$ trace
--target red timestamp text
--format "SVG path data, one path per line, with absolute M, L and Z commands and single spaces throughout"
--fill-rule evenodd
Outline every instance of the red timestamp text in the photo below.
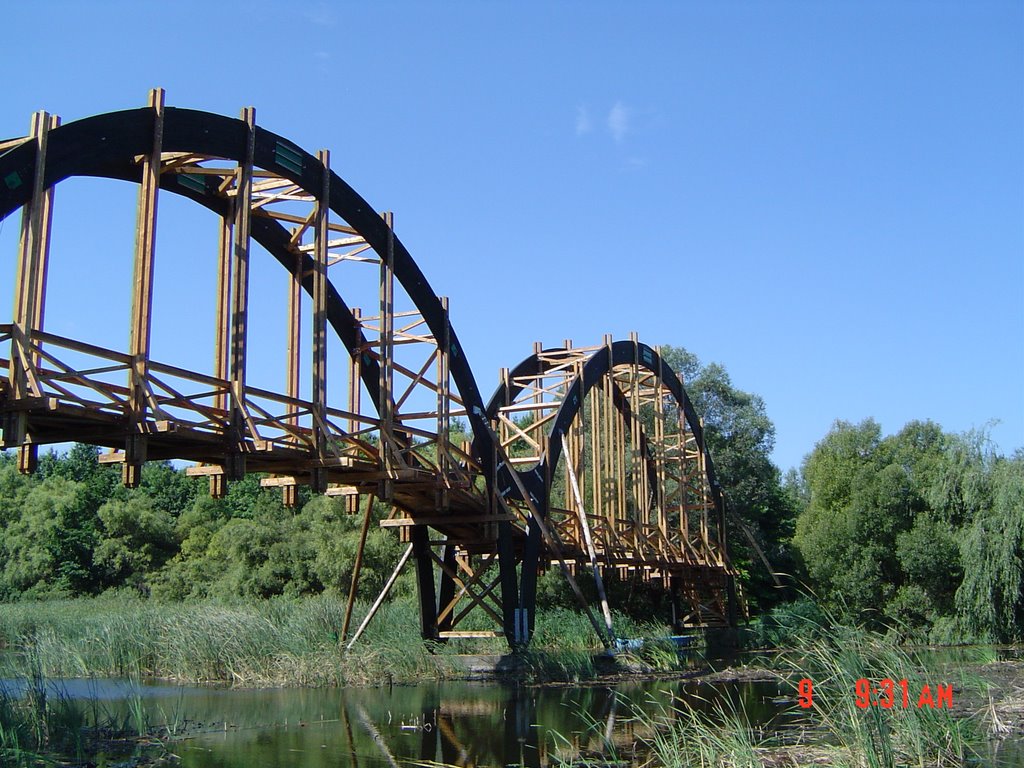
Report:
M 929 708 L 934 709 L 953 708 L 953 685 L 940 683 L 933 685 L 912 683 L 905 679 L 895 680 L 887 677 L 876 681 L 862 678 L 855 681 L 853 693 L 855 705 L 861 709 L 869 709 L 875 707 L 886 709 Z M 799 681 L 797 687 L 797 700 L 800 707 L 809 708 L 814 706 L 814 684 L 812 680 L 805 678 Z

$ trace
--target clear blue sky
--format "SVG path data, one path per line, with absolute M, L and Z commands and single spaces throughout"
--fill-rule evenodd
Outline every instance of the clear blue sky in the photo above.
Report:
M 395 210 L 396 229 L 439 294 L 450 295 L 454 323 L 485 394 L 492 390 L 499 370 L 530 353 L 532 341 L 587 343 L 636 330 L 647 343 L 680 345 L 727 368 L 736 386 L 762 395 L 777 429 L 776 461 L 783 470 L 797 465 L 836 419 L 876 418 L 891 433 L 911 419 L 931 419 L 956 432 L 999 420 L 991 434 L 1003 453 L 1024 446 L 1024 4 L 1019 2 L 751 3 L 311 3 L 253 2 L 37 2 L 5 7 L 0 136 L 22 135 L 33 110 L 45 108 L 67 120 L 144 104 L 149 87 L 165 86 L 169 104 L 233 114 L 254 104 L 259 123 L 311 150 L 331 148 L 333 168 L 377 208 Z M 125 348 L 135 192 L 124 185 L 77 183 L 58 193 L 53 291 L 47 327 Z M 213 225 L 162 197 L 160 213 L 181 224 L 158 244 L 158 276 L 182 292 L 158 287 L 154 352 L 172 362 L 185 358 L 184 337 L 209 331 L 193 321 L 192 303 L 212 303 Z M 0 315 L 9 315 L 17 221 L 10 219 L 0 235 Z M 192 247 L 205 276 L 187 266 Z

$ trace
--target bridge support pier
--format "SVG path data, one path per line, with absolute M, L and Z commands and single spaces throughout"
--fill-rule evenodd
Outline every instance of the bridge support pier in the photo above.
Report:
M 426 525 L 413 525 L 410 530 L 410 535 L 416 575 L 420 607 L 421 635 L 425 640 L 440 640 L 437 617 L 437 599 L 435 589 L 432 554 L 430 549 L 429 530 Z

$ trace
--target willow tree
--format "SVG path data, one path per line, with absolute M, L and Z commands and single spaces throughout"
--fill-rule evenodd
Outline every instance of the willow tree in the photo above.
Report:
M 986 499 L 967 528 L 960 548 L 964 577 L 956 596 L 956 607 L 961 622 L 972 635 L 1001 642 L 1018 642 L 1024 639 L 1024 453 L 1019 451 L 1011 460 L 975 453 L 976 468 L 969 477 L 973 490 Z

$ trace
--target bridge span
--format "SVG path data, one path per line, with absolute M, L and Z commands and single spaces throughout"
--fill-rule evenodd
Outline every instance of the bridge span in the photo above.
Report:
M 536 348 L 516 366 L 501 371 L 498 389 L 485 401 L 450 321 L 448 299 L 438 296 L 396 233 L 391 213 L 378 213 L 332 169 L 328 150 L 313 154 L 256 124 L 254 109 L 243 109 L 239 119 L 165 105 L 163 90 L 154 89 L 145 108 L 100 114 L 65 124 L 43 111 L 33 115 L 29 135 L 0 142 L 0 221 L 21 210 L 12 322 L 0 326 L 2 447 L 17 450 L 20 471 L 34 472 L 40 445 L 77 441 L 105 448 L 100 460 L 120 464 L 125 485 L 136 487 L 145 461 L 168 459 L 190 461 L 189 474 L 208 477 L 211 495 L 223 496 L 231 482 L 256 471 L 293 506 L 300 486 L 343 497 L 349 512 L 363 516 L 363 542 L 376 499 L 392 510 L 380 524 L 396 530 L 407 548 L 394 573 L 411 563 L 417 577 L 422 635 L 427 638 L 503 636 L 513 649 L 528 645 L 534 622 L 538 572 L 558 567 L 604 643 L 615 638 L 604 582 L 610 572 L 663 586 L 680 606 L 679 622 L 690 626 L 735 625 L 737 602 L 726 538 L 726 508 L 701 425 L 681 380 L 654 348 L 635 338 Z M 78 176 L 116 179 L 138 186 L 126 348 L 111 349 L 44 329 L 53 221 L 60 216 L 59 183 Z M 213 297 L 212 360 L 204 371 L 173 365 L 152 355 L 153 302 L 159 199 L 175 195 L 211 212 L 219 234 L 209 243 L 210 285 L 198 284 Z M 276 261 L 287 296 L 283 380 L 272 390 L 247 380 L 249 352 L 262 343 L 253 332 L 252 264 Z M 363 628 L 349 633 L 352 599 L 342 636 L 353 643 Z

